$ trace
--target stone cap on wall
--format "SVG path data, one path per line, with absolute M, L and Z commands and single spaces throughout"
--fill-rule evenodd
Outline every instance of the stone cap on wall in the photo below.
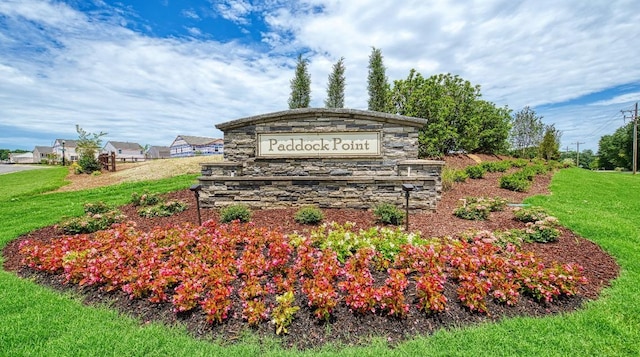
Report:
M 216 128 L 223 131 L 254 125 L 293 119 L 301 117 L 307 117 L 311 116 L 327 118 L 346 118 L 368 120 L 391 123 L 420 128 L 424 127 L 429 122 L 425 119 L 398 115 L 374 111 L 339 108 L 301 108 L 297 109 L 287 110 L 238 119 L 216 125 Z

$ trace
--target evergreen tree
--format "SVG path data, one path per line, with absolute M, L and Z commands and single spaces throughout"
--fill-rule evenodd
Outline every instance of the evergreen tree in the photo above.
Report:
M 79 155 L 78 163 L 82 170 L 82 172 L 90 174 L 95 171 L 100 171 L 101 166 L 96 157 L 101 147 L 101 137 L 107 135 L 107 133 L 101 132 L 97 134 L 95 133 L 88 133 L 78 125 L 76 125 L 76 130 L 78 134 L 78 139 L 76 142 L 76 150 Z
M 373 47 L 372 52 L 369 58 L 368 87 L 369 98 L 368 103 L 368 110 L 384 112 L 388 110 L 388 98 L 389 86 L 387 81 L 386 70 L 383 64 L 383 58 L 380 50 Z
M 330 108 L 344 108 L 344 98 L 345 78 L 344 74 L 345 70 L 344 63 L 344 58 L 342 57 L 334 64 L 332 73 L 328 76 L 327 98 L 325 101 L 325 107 Z
M 308 64 L 308 60 L 302 58 L 302 54 L 298 54 L 297 64 L 295 72 L 295 77 L 290 81 L 291 93 L 288 103 L 290 109 L 303 108 L 308 108 L 310 104 L 310 89 L 311 81 L 307 66 Z
M 557 160 L 560 156 L 560 150 L 559 152 L 560 144 L 561 132 L 556 129 L 554 125 L 547 125 L 545 131 L 545 133 L 539 147 L 539 156 L 544 159 L 549 160 Z

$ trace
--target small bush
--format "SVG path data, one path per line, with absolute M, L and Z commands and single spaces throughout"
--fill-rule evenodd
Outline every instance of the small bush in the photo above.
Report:
M 549 215 L 545 209 L 541 207 L 534 206 L 532 207 L 528 207 L 518 208 L 514 210 L 515 218 L 519 221 L 527 223 L 528 222 L 532 222 L 541 221 L 548 217 Z
M 126 217 L 119 210 L 113 209 L 109 211 L 101 213 L 95 213 L 87 212 L 85 216 L 69 218 L 63 221 L 60 225 L 63 231 L 67 234 L 77 234 L 92 233 L 101 230 L 109 229 L 114 223 L 122 222 Z
M 490 198 L 488 197 L 465 197 L 466 204 L 470 204 L 475 203 L 487 205 L 491 212 L 502 211 L 506 206 L 509 200 L 499 197 Z
M 486 169 L 481 165 L 472 165 L 474 166 L 469 166 L 465 168 L 465 172 L 470 178 L 475 179 L 479 179 L 483 178 L 485 173 L 486 173 Z
M 529 162 L 525 159 L 521 159 L 521 158 L 519 159 L 511 160 L 510 163 L 512 167 L 517 168 L 523 168 L 527 166 Z
M 95 171 L 100 171 L 101 169 L 101 165 L 96 158 L 92 155 L 80 155 L 80 157 L 78 161 L 78 164 L 81 168 L 81 172 L 83 173 L 90 174 L 94 172 Z
M 461 206 L 454 211 L 454 215 L 460 218 L 470 220 L 485 220 L 489 217 L 490 211 L 489 206 L 485 204 L 481 203 L 472 203 Z
M 469 176 L 466 172 L 465 170 L 454 170 L 453 175 L 453 181 L 456 182 L 465 182 Z
M 150 206 L 155 205 L 161 202 L 160 198 L 157 193 L 150 193 L 146 190 L 141 194 L 134 192 L 132 193 L 130 203 L 136 206 Z
M 148 206 L 140 209 L 138 212 L 140 216 L 148 218 L 155 217 L 166 217 L 183 211 L 187 209 L 188 205 L 186 203 L 179 201 L 168 201 L 163 203 L 159 203 L 152 206 Z
M 303 224 L 309 224 L 314 225 L 320 223 L 324 217 L 322 212 L 319 208 L 310 206 L 308 207 L 303 207 L 297 211 L 294 218 L 296 222 Z
M 484 162 L 480 165 L 488 172 L 504 172 L 511 168 L 511 163 L 508 161 L 498 161 L 492 162 L 486 161 L 488 162 Z
M 388 203 L 382 203 L 375 207 L 373 214 L 376 216 L 378 221 L 384 224 L 396 225 L 400 225 L 404 222 L 405 215 L 403 211 L 395 206 Z
M 97 201 L 99 202 L 91 203 L 87 203 L 83 205 L 84 211 L 85 213 L 90 214 L 99 214 L 108 212 L 114 209 L 109 205 L 101 201 Z
M 245 205 L 239 204 L 235 204 L 223 208 L 220 212 L 220 218 L 221 222 L 226 223 L 231 222 L 237 220 L 241 222 L 249 222 L 251 218 L 251 212 L 249 208 Z
M 528 236 L 528 241 L 531 241 L 541 243 L 555 242 L 560 235 L 560 231 L 556 228 L 558 223 L 557 218 L 549 216 L 540 221 L 532 222 L 527 223 L 525 230 Z
M 506 189 L 513 191 L 520 192 L 524 192 L 528 191 L 531 185 L 531 181 L 528 180 L 517 173 L 512 174 L 504 175 L 500 178 L 500 187 Z
M 442 182 L 442 187 L 443 191 L 447 191 L 451 189 L 452 188 L 455 181 L 454 180 L 453 175 L 455 170 L 447 166 L 444 166 L 442 170 L 441 176 Z

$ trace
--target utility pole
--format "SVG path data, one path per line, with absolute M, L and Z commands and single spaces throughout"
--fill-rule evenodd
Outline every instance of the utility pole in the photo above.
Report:
M 579 164 L 579 152 L 580 154 L 579 148 L 580 144 L 584 144 L 584 142 L 575 142 L 577 143 L 572 143 L 572 145 L 575 144 L 577 145 L 576 154 L 576 167 L 580 167 Z
M 630 118 L 634 121 L 633 134 L 633 144 L 632 165 L 632 171 L 634 176 L 637 172 L 637 169 L 638 141 L 638 102 L 636 102 L 632 117 Z M 626 113 L 630 113 L 630 110 L 622 111 L 625 121 L 627 118 Z

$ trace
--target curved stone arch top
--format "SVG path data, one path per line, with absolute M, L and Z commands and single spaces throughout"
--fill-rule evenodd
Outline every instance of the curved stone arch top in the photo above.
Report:
M 282 111 L 247 117 L 230 121 L 216 125 L 216 128 L 224 132 L 226 131 L 244 127 L 283 121 L 296 120 L 294 119 L 311 117 L 318 118 L 342 118 L 377 121 L 384 123 L 391 123 L 419 128 L 423 127 L 429 122 L 425 119 L 391 114 L 387 113 L 372 111 L 341 108 L 301 108 Z

